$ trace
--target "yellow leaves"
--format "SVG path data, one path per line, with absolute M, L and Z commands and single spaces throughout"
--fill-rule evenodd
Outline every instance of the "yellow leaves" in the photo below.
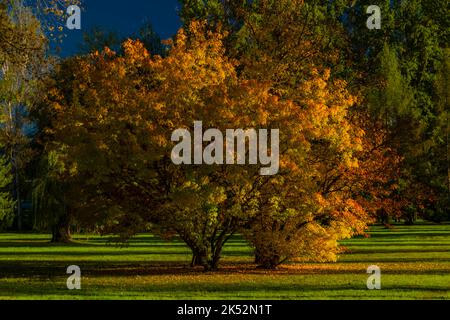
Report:
M 149 56 L 149 54 L 144 45 L 142 42 L 135 40 L 127 39 L 123 45 L 124 52 L 128 63 L 133 64 L 137 62 L 141 62 L 146 60 Z M 109 49 L 106 50 L 109 50 L 109 51 L 105 51 L 106 54 L 110 53 Z
M 54 110 L 58 112 L 58 111 L 62 111 L 63 110 L 63 106 L 59 103 L 53 103 L 52 106 Z
M 107 144 L 103 142 L 99 142 L 97 145 L 99 149 L 105 151 L 109 150 L 109 148 Z
M 328 68 L 326 68 L 323 72 L 323 79 L 324 81 L 328 81 L 330 78 L 331 74 L 331 70 Z
M 300 168 L 299 167 L 296 162 L 297 161 L 292 161 L 289 157 L 281 156 L 280 159 L 280 167 L 282 170 L 283 171 L 292 172 L 292 174 L 299 171 Z
M 225 188 L 221 187 L 216 187 L 212 188 L 207 198 L 207 202 L 210 204 L 220 205 L 220 204 L 224 203 L 227 199 L 226 191 Z
M 169 56 L 165 59 L 158 59 L 153 61 L 153 65 L 159 73 L 167 75 L 166 79 L 171 79 L 173 86 L 181 86 L 196 89 L 204 88 L 210 85 L 221 85 L 227 78 L 235 78 L 235 74 L 233 62 L 225 56 L 225 50 L 222 41 L 223 35 L 218 32 L 213 33 L 206 30 L 206 22 L 193 22 L 189 28 L 189 41 L 185 31 L 182 28 L 178 33 L 175 40 L 172 45 Z
M 78 172 L 78 167 L 77 163 L 73 163 L 71 167 L 69 169 L 69 175 L 72 176 L 76 176 Z
M 154 142 L 156 146 L 162 147 L 166 146 L 169 142 L 169 139 L 164 135 L 158 134 L 154 136 Z

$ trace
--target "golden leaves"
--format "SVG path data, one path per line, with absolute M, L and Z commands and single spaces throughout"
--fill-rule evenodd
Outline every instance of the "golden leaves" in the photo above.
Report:
M 135 40 L 127 39 L 123 45 L 124 52 L 128 63 L 132 65 L 136 63 L 146 61 L 149 57 L 150 55 L 142 42 Z M 107 56 L 110 51 L 108 48 L 106 52 Z

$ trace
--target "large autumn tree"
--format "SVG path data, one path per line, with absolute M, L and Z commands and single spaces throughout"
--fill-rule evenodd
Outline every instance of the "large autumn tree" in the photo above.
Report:
M 226 56 L 223 33 L 208 31 L 205 23 L 193 22 L 187 31 L 181 30 L 172 44 L 168 57 L 150 56 L 141 42 L 127 41 L 124 45 L 124 55 L 118 56 L 110 50 L 71 60 L 62 65 L 49 92 L 48 102 L 53 119 L 47 129 L 49 136 L 48 148 L 59 154 L 65 169 L 64 178 L 82 181 L 83 186 L 77 195 L 79 212 L 89 213 L 82 220 L 100 223 L 104 231 L 120 234 L 123 241 L 141 231 L 152 230 L 166 236 L 177 235 L 193 250 L 193 265 L 201 265 L 206 269 L 217 269 L 223 245 L 235 233 L 244 230 L 262 257 L 261 264 L 266 267 L 275 267 L 286 259 L 316 255 L 331 260 L 336 252 L 337 240 L 363 231 L 368 219 L 366 213 L 351 197 L 349 190 L 335 190 L 330 186 L 323 192 L 325 176 L 331 167 L 344 171 L 359 166 L 355 154 L 360 151 L 363 131 L 348 121 L 348 109 L 356 100 L 345 89 L 345 81 L 331 80 L 328 70 L 311 70 L 309 79 L 297 87 L 296 101 L 281 98 L 271 92 L 274 85 L 272 79 L 242 79 L 237 74 L 238 62 Z M 204 129 L 278 129 L 280 145 L 279 174 L 272 176 L 261 176 L 261 165 L 174 165 L 170 157 L 174 144 L 171 140 L 172 133 L 179 128 L 191 129 L 195 121 L 202 121 Z M 290 251 L 283 257 L 269 248 L 280 250 L 288 241 L 302 250 Z M 317 253 L 316 244 L 330 243 Z M 274 240 L 281 231 L 283 240 L 281 245 Z M 271 235 L 272 241 L 261 241 L 263 235 Z

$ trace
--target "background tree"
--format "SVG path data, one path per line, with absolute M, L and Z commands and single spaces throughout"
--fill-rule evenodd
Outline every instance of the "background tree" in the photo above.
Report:
M 83 33 L 83 41 L 80 45 L 80 54 L 86 54 L 91 53 L 97 51 L 102 51 L 106 47 L 116 51 L 120 49 L 121 44 L 122 40 L 119 35 L 116 31 L 108 30 L 98 26 L 96 26 Z
M 436 105 L 437 113 L 435 122 L 436 126 L 433 132 L 432 140 L 434 141 L 434 146 L 430 151 L 434 156 L 432 165 L 427 168 L 434 178 L 431 182 L 435 188 L 439 199 L 437 205 L 426 208 L 426 217 L 432 221 L 439 222 L 450 220 L 449 211 L 450 213 L 450 115 L 449 102 L 450 83 L 449 79 L 450 69 L 450 64 L 449 49 L 444 50 L 444 59 L 440 69 L 436 78 L 435 86 L 436 90 L 436 95 L 433 100 Z
M 15 204 L 12 198 L 11 193 L 11 184 L 13 180 L 13 177 L 11 173 L 11 165 L 7 163 L 6 157 L 1 157 L 0 160 L 0 230 L 10 227 L 13 221 L 14 217 L 14 210 Z
M 354 72 L 362 77 L 354 77 L 354 84 L 363 89 L 366 102 L 375 118 L 382 119 L 389 130 L 388 142 L 390 147 L 397 150 L 402 157 L 401 174 L 397 182 L 400 187 L 400 197 L 406 200 L 403 210 L 405 220 L 411 224 L 420 213 L 423 217 L 424 210 L 441 211 L 439 203 L 443 204 L 448 196 L 441 192 L 443 176 L 443 171 L 435 169 L 444 167 L 442 162 L 446 150 L 442 146 L 443 136 L 437 137 L 439 119 L 445 117 L 434 98 L 437 94 L 434 83 L 443 60 L 443 50 L 448 46 L 450 5 L 445 1 L 439 1 L 431 5 L 428 1 L 414 0 L 410 1 L 356 1 L 354 6 L 348 9 L 344 23 L 351 40 Z M 364 23 L 367 18 L 365 11 L 368 5 L 377 4 L 382 8 L 382 30 L 368 30 Z
M 186 0 L 181 2 L 182 7 L 181 16 L 185 24 L 189 24 L 193 19 L 208 20 L 211 28 L 218 26 L 223 27 L 228 33 L 225 43 L 227 48 L 227 55 L 240 61 L 240 74 L 248 78 L 271 79 L 278 95 L 286 95 L 287 86 L 295 89 L 302 80 L 306 79 L 313 69 L 329 68 L 333 74 L 343 72 L 341 62 L 343 50 L 346 46 L 346 39 L 344 29 L 338 20 L 339 14 L 343 12 L 346 1 L 334 1 L 328 5 L 320 1 L 305 1 L 301 0 L 285 1 L 260 0 L 256 1 L 208 1 Z
M 141 41 L 144 45 L 148 52 L 153 55 L 165 56 L 167 53 L 167 47 L 163 43 L 162 39 L 154 29 L 150 21 L 145 21 L 142 26 L 141 26 L 137 35 L 132 37 Z
M 34 227 L 37 230 L 51 231 L 52 237 L 51 242 L 56 243 L 67 243 L 71 241 L 71 228 L 73 221 L 73 214 L 71 205 L 67 198 L 68 190 L 72 185 L 64 183 L 64 179 L 60 176 L 63 172 L 62 164 L 55 152 L 51 152 L 46 156 L 41 159 L 39 171 L 37 177 L 34 181 L 32 198 L 33 200 L 33 208 L 35 216 Z
M 154 55 L 165 56 L 167 48 L 164 45 L 162 40 L 153 27 L 150 21 L 145 21 L 137 32 L 126 37 L 113 30 L 107 30 L 98 26 L 92 28 L 88 31 L 83 33 L 83 41 L 80 45 L 80 54 L 85 54 L 92 53 L 97 51 L 101 52 L 106 48 L 122 54 L 121 49 L 121 44 L 128 38 L 139 40 L 143 43 L 148 52 Z
M 23 177 L 25 169 L 33 153 L 30 147 L 30 136 L 33 130 L 28 118 L 29 111 L 32 106 L 37 87 L 37 79 L 46 69 L 44 59 L 46 40 L 40 29 L 40 25 L 29 8 L 25 7 L 21 1 L 6 1 L 1 4 L 0 10 L 2 17 L 1 30 L 2 35 L 0 41 L 1 45 L 0 54 L 1 69 L 0 74 L 0 101 L 2 126 L 0 132 L 0 140 L 2 144 L 4 153 L 12 167 L 14 191 L 14 198 L 16 202 L 16 218 L 18 230 L 22 229 L 22 203 L 25 185 Z

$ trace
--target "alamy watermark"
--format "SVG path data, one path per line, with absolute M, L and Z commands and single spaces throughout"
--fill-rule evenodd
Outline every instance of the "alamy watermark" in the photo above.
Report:
M 72 265 L 67 268 L 67 274 L 71 274 L 70 275 L 67 280 L 66 284 L 68 289 L 71 290 L 81 290 L 81 271 L 80 267 L 75 265 Z
M 267 166 L 260 169 L 260 174 L 265 176 L 276 175 L 279 170 L 279 129 L 274 129 L 270 130 L 264 129 L 257 130 L 253 129 L 227 129 L 224 136 L 220 130 L 216 129 L 209 129 L 203 132 L 203 125 L 202 121 L 195 121 L 193 139 L 190 131 L 186 129 L 178 129 L 173 132 L 171 139 L 172 142 L 180 142 L 172 149 L 171 158 L 174 164 L 179 165 L 200 165 L 204 164 L 209 165 L 221 165 L 225 164 L 230 165 L 246 165 L 244 164 Z M 270 134 L 270 153 L 268 148 L 269 141 L 269 132 Z M 210 143 L 204 148 L 203 150 L 204 143 Z
M 368 267 L 367 272 L 370 275 L 367 280 L 367 288 L 370 290 L 381 290 L 381 268 L 375 265 L 373 265 Z
M 75 5 L 72 5 L 68 7 L 66 12 L 69 16 L 66 22 L 66 27 L 70 30 L 80 30 L 81 28 L 81 10 L 79 6 Z
M 379 6 L 375 5 L 369 5 L 367 9 L 366 13 L 371 15 L 368 19 L 366 25 L 369 30 L 377 30 L 381 29 L 381 10 Z

